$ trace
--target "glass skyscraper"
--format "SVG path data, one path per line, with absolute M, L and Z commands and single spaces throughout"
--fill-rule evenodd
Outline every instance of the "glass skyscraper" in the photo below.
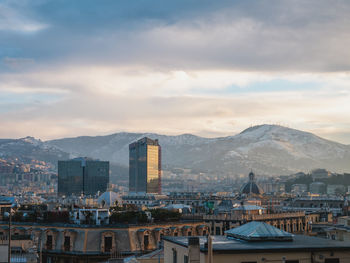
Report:
M 145 137 L 129 145 L 129 192 L 146 193 L 154 193 L 161 194 L 161 148 L 157 140 L 153 140 Z
M 76 194 L 95 195 L 99 191 L 103 192 L 106 191 L 109 183 L 109 161 L 104 161 L 94 160 L 87 158 L 77 158 L 70 160 L 62 161 L 58 161 L 58 193 L 67 195 Z

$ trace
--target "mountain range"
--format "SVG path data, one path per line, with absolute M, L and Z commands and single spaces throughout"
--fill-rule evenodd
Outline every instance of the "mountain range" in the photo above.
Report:
M 218 175 L 247 173 L 252 168 L 257 174 L 274 175 L 286 175 L 301 171 L 307 172 L 316 168 L 322 168 L 341 173 L 350 171 L 350 146 L 342 144 L 321 138 L 311 133 L 276 125 L 261 125 L 251 127 L 234 136 L 215 138 L 205 138 L 189 134 L 171 136 L 149 133 L 117 133 L 105 136 L 85 136 L 52 140 L 44 142 L 30 137 L 19 139 L 0 139 L 0 157 L 9 154 L 21 156 L 21 158 L 35 158 L 46 161 L 55 162 L 59 159 L 66 159 L 70 157 L 84 156 L 106 160 L 119 167 L 124 167 L 124 173 L 128 165 L 128 147 L 130 143 L 146 136 L 153 139 L 158 139 L 162 149 L 162 163 L 164 169 L 179 168 L 187 168 L 199 172 L 206 172 Z

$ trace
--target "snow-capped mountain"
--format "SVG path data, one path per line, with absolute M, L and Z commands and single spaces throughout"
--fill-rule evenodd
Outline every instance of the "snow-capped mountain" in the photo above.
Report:
M 350 172 L 350 146 L 323 139 L 310 133 L 275 125 L 261 125 L 249 128 L 234 136 L 218 138 L 205 138 L 187 134 L 176 136 L 169 136 L 147 133 L 118 133 L 106 136 L 69 138 L 49 141 L 43 144 L 55 147 L 74 156 L 88 156 L 110 161 L 122 165 L 128 166 L 128 145 L 132 142 L 146 136 L 158 140 L 162 148 L 162 159 L 163 167 L 171 167 L 190 168 L 199 171 L 213 172 L 216 174 L 237 173 L 245 173 L 252 168 L 259 174 L 289 174 L 294 172 L 303 171 L 307 172 L 315 168 L 325 168 L 335 172 Z
M 29 162 L 32 160 L 38 160 L 48 162 L 56 166 L 58 159 L 65 159 L 69 158 L 69 153 L 63 151 L 54 146 L 50 145 L 32 137 L 27 137 L 19 139 L 0 139 L 0 158 L 9 158 L 13 159 L 14 158 L 24 162 Z

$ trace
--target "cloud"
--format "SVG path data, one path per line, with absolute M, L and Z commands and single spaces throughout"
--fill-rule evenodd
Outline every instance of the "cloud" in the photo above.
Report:
M 47 25 L 36 21 L 22 14 L 20 11 L 10 7 L 9 5 L 3 3 L 1 4 L 0 2 L 0 32 L 3 31 L 12 31 L 22 33 L 33 33 L 44 29 L 48 26 Z
M 20 57 L 31 57 L 43 63 L 59 63 L 117 65 L 141 65 L 154 68 L 179 69 L 228 69 L 232 70 L 320 72 L 335 71 L 348 71 L 350 67 L 350 54 L 345 47 L 350 46 L 350 3 L 346 1 L 278 1 L 222 1 L 214 4 L 210 1 L 179 1 L 167 2 L 155 0 L 134 2 L 128 1 L 102 1 L 98 4 L 94 1 L 77 2 L 73 1 L 35 1 L 17 8 L 51 27 L 33 37 L 8 35 L 6 40 L 18 49 Z
M 314 131 L 329 138 L 335 138 L 344 142 L 350 142 L 344 131 L 350 126 L 349 117 L 349 109 L 350 90 L 345 88 L 350 76 L 341 73 L 323 74 L 279 74 L 255 72 L 209 71 L 156 71 L 139 68 L 93 67 L 67 68 L 63 67 L 52 70 L 8 74 L 0 76 L 0 91 L 12 92 L 18 94 L 17 100 L 11 102 L 7 99 L 0 104 L 7 106 L 15 104 L 19 107 L 8 107 L 0 116 L 5 127 L 12 127 L 12 134 L 5 128 L 1 130 L 1 137 L 8 135 L 22 137 L 29 134 L 45 139 L 67 136 L 106 134 L 118 131 L 146 131 L 170 134 L 193 133 L 204 136 L 217 136 L 232 135 L 251 125 L 266 123 L 280 123 L 304 130 Z M 285 79 L 280 85 L 289 85 L 292 87 L 261 91 L 254 89 L 256 85 L 271 85 L 275 79 Z M 305 85 L 305 83 L 315 83 L 321 86 L 315 87 L 298 89 L 298 85 Z M 200 91 L 192 92 L 195 86 L 213 90 L 213 92 Z M 235 85 L 239 92 L 226 91 L 226 87 Z M 335 83 L 339 88 L 339 92 L 327 86 Z
M 346 1 L 227 1 L 188 0 L 168 1 L 159 0 L 123 1 L 75 1 L 29 0 L 25 1 L 6 1 L 0 7 L 0 62 L 0 93 L 6 94 L 0 102 L 0 117 L 3 124 L 0 137 L 22 137 L 30 134 L 45 139 L 67 136 L 104 134 L 119 131 L 146 131 L 173 134 L 189 132 L 205 136 L 232 135 L 251 125 L 266 123 L 280 123 L 350 143 L 349 107 L 347 102 L 350 98 L 350 54 L 347 48 L 350 44 L 350 3 Z

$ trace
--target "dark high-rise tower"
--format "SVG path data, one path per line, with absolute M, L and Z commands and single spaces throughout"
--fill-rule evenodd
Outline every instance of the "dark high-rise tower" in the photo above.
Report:
M 161 194 L 161 148 L 157 140 L 152 140 L 146 137 L 129 145 L 129 192 L 156 193 Z
M 87 158 L 78 158 L 70 160 L 62 161 L 58 161 L 58 193 L 67 195 L 74 194 L 80 194 L 93 195 L 100 191 L 104 192 L 107 189 L 109 181 L 109 161 L 104 161 L 94 160 Z

